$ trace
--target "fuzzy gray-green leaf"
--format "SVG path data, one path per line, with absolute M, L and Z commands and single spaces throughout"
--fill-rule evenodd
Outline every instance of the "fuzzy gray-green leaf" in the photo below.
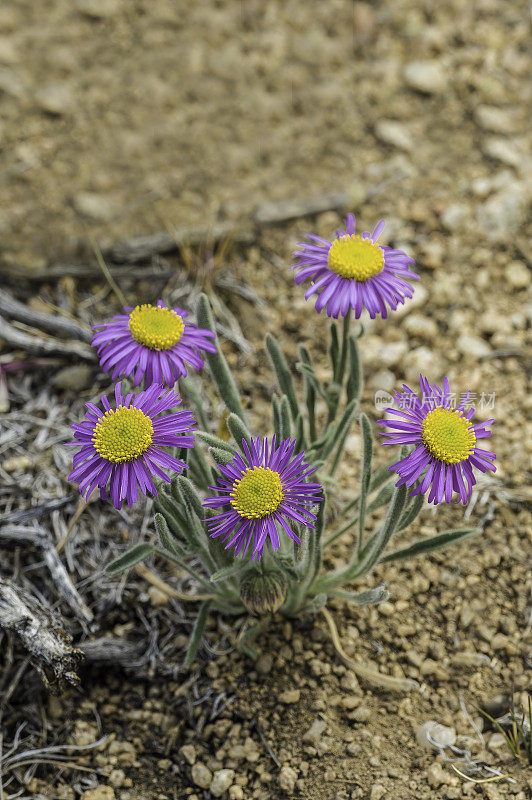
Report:
M 292 416 L 295 421 L 299 410 L 296 395 L 295 388 L 292 376 L 280 347 L 277 341 L 271 334 L 267 334 L 266 339 L 266 346 L 280 386 L 282 393 L 286 395 L 288 399 Z
M 156 550 L 151 544 L 145 543 L 138 543 L 125 553 L 107 565 L 105 572 L 111 575 L 116 575 L 134 566 L 142 561 Z
M 218 390 L 228 409 L 243 420 L 246 418 L 241 404 L 237 387 L 231 372 L 220 348 L 218 340 L 216 340 L 216 346 L 217 348 L 215 353 L 206 352 L 205 356 L 207 360 Z M 197 319 L 199 327 L 215 331 L 216 328 L 209 301 L 205 294 L 201 294 L 198 301 L 197 308 Z
M 236 443 L 240 450 L 242 450 L 243 439 L 249 447 L 251 443 L 251 435 L 245 423 L 236 414 L 230 413 L 227 419 L 227 426 Z
M 481 532 L 481 529 L 459 529 L 448 531 L 426 539 L 419 540 L 408 546 L 399 550 L 392 552 L 380 559 L 380 563 L 386 563 L 398 560 L 403 560 L 444 548 L 452 544 L 456 544 Z
M 184 667 L 189 669 L 195 658 L 204 633 L 212 601 L 208 600 L 202 603 L 192 631 L 187 651 L 184 662 Z

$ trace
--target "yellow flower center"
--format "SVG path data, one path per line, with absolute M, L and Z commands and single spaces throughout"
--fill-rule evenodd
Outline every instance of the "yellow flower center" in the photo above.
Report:
M 273 513 L 280 505 L 284 497 L 283 487 L 278 473 L 263 467 L 253 467 L 242 473 L 242 478 L 234 482 L 231 493 L 231 505 L 240 515 L 249 519 L 258 519 Z
M 138 306 L 131 312 L 129 320 L 129 328 L 134 339 L 139 343 L 151 349 L 158 350 L 167 350 L 176 344 L 181 338 L 185 326 L 181 317 L 171 309 L 146 304 Z
M 384 254 L 382 248 L 368 239 L 363 239 L 358 235 L 345 235 L 334 241 L 329 251 L 328 258 L 328 267 L 343 278 L 364 282 L 381 272 L 384 266 Z
M 114 463 L 122 463 L 134 460 L 144 453 L 152 443 L 153 437 L 153 427 L 151 419 L 138 408 L 132 407 L 119 406 L 116 410 L 110 410 L 106 412 L 103 418 L 99 420 L 94 429 L 92 441 L 97 452 L 105 459 Z
M 448 464 L 458 463 L 468 458 L 476 443 L 476 438 L 471 423 L 459 411 L 437 407 L 428 413 L 423 422 L 422 429 L 422 438 L 425 445 L 432 455 L 437 459 Z

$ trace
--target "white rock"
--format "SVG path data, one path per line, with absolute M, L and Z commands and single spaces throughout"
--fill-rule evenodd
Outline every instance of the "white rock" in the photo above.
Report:
M 0 63 L 7 64 L 14 64 L 18 59 L 18 52 L 12 39 L 7 36 L 0 36 Z
M 290 794 L 294 791 L 295 785 L 298 775 L 296 771 L 292 767 L 285 763 L 281 768 L 279 775 L 279 786 L 282 791 Z
M 195 785 L 205 789 L 209 788 L 213 776 L 211 770 L 207 766 L 200 762 L 196 762 L 192 767 L 191 772 L 192 779 Z
M 23 97 L 27 94 L 28 86 L 26 80 L 22 78 L 18 72 L 14 70 L 6 68 L 0 68 L 0 91 L 6 94 L 19 99 Z
M 471 356 L 478 359 L 488 357 L 492 351 L 488 343 L 481 338 L 477 336 L 466 334 L 464 333 L 459 336 L 457 342 L 457 347 L 460 352 L 467 356 Z
M 494 106 L 480 105 L 475 110 L 474 114 L 477 122 L 483 129 L 495 133 L 501 133 L 505 134 L 514 132 L 516 126 L 515 121 L 515 115 L 511 110 Z
M 370 376 L 368 384 L 372 389 L 379 390 L 390 393 L 396 384 L 396 376 L 391 370 L 380 370 Z
M 231 769 L 222 769 L 215 772 L 209 787 L 210 793 L 215 797 L 221 797 L 229 788 L 232 784 L 235 775 L 235 771 Z
M 407 343 L 403 341 L 399 341 L 397 342 L 387 343 L 382 346 L 381 353 L 381 362 L 384 366 L 389 367 L 393 366 L 401 362 L 405 355 L 408 349 Z
M 454 745 L 456 738 L 456 733 L 454 729 L 443 725 L 433 720 L 429 720 L 421 725 L 417 730 L 416 735 L 416 740 L 420 746 L 427 750 L 438 749 L 438 747 L 444 747 Z M 435 744 L 430 741 L 431 739 Z
M 451 232 L 464 230 L 467 226 L 471 214 L 470 207 L 465 204 L 457 203 L 449 206 L 443 211 L 440 218 L 443 226 Z
M 100 786 L 95 788 L 87 790 L 82 794 L 80 800 L 115 800 L 115 792 L 111 787 L 107 786 Z
M 352 433 L 346 440 L 344 447 L 345 451 L 350 455 L 359 455 L 361 452 L 361 436 L 357 433 Z
M 497 172 L 487 177 L 479 178 L 472 182 L 471 187 L 474 194 L 479 197 L 486 197 L 493 192 L 503 189 L 516 182 L 512 171 L 505 169 Z
M 414 61 L 405 66 L 404 73 L 404 79 L 409 87 L 421 92 L 430 94 L 444 92 L 448 87 L 448 79 L 445 68 L 440 62 L 434 61 Z
M 505 277 L 512 287 L 519 289 L 528 287 L 532 281 L 532 273 L 525 263 L 520 261 L 511 261 L 505 269 Z
M 484 153 L 490 157 L 507 165 L 515 167 L 519 166 L 522 162 L 523 156 L 517 143 L 513 140 L 490 137 L 484 141 L 482 148 Z
M 370 795 L 370 800 L 381 800 L 385 795 L 387 790 L 383 784 L 375 783 L 372 787 Z
M 293 704 L 299 702 L 300 696 L 300 689 L 294 689 L 286 690 L 280 694 L 278 699 L 282 703 L 286 705 Z
M 110 17 L 117 13 L 121 8 L 121 4 L 120 0 L 76 0 L 75 5 L 80 12 L 95 19 L 101 19 Z
M 406 319 L 404 325 L 405 328 L 410 335 L 429 341 L 433 341 L 438 336 L 438 328 L 436 322 L 432 319 L 419 314 L 411 314 Z
M 113 216 L 116 210 L 115 204 L 108 198 L 104 195 L 90 192 L 80 192 L 74 198 L 74 206 L 77 212 L 96 221 L 103 221 L 107 220 Z
M 414 141 L 409 127 L 405 124 L 397 121 L 389 120 L 381 120 L 376 124 L 375 131 L 376 136 L 380 141 L 406 151 L 412 150 L 414 146 Z
M 428 782 L 431 787 L 436 788 L 449 782 L 447 774 L 439 763 L 435 762 L 428 767 L 427 772 L 427 778 Z
M 424 346 L 423 346 L 410 351 L 406 356 L 404 361 L 405 373 L 408 380 L 417 383 L 419 379 L 419 374 L 427 375 L 431 376 L 431 381 L 437 381 L 442 375 L 444 371 L 442 360 L 436 352 Z
M 70 87 L 64 84 L 55 83 L 43 86 L 36 91 L 35 96 L 35 100 L 38 106 L 44 111 L 49 114 L 57 116 L 63 115 L 72 110 L 75 104 L 75 99 L 72 91 Z
M 521 229 L 526 220 L 528 204 L 530 197 L 530 189 L 524 181 L 516 181 L 494 194 L 484 203 L 477 207 L 477 218 L 480 226 L 491 241 L 508 241 Z
M 197 756 L 195 746 L 192 744 L 184 744 L 180 749 L 181 753 L 187 762 L 191 765 L 195 763 Z
M 488 749 L 492 751 L 492 752 L 496 752 L 503 748 L 507 747 L 507 741 L 503 734 L 499 732 L 494 732 L 490 737 L 488 743 Z
M 327 723 L 323 720 L 318 718 L 313 723 L 311 726 L 303 736 L 303 742 L 309 744 L 316 746 L 327 727 Z

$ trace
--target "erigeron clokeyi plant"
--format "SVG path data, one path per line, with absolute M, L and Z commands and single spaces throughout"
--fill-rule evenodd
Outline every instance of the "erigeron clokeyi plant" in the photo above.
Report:
M 361 605 L 379 603 L 388 596 L 385 586 L 353 590 L 353 584 L 362 580 L 376 565 L 427 553 L 476 534 L 476 529 L 454 529 L 386 553 L 393 536 L 405 529 L 418 515 L 431 479 L 436 479 L 435 502 L 449 502 L 451 484 L 461 497 L 471 494 L 456 477 L 456 463 L 470 479 L 470 466 L 485 466 L 487 455 L 476 452 L 476 439 L 489 435 L 486 424 L 470 426 L 471 413 L 458 408 L 450 425 L 433 413 L 436 408 L 447 414 L 448 384 L 442 389 L 422 381 L 433 394 L 432 400 L 399 410 L 399 415 L 412 416 L 405 423 L 386 421 L 393 430 L 387 443 L 402 435 L 402 461 L 387 467 L 372 471 L 373 437 L 370 422 L 362 412 L 359 416 L 363 447 L 360 484 L 344 507 L 330 518 L 325 497 L 335 486 L 335 474 L 344 452 L 344 444 L 356 416 L 363 383 L 357 338 L 349 331 L 349 311 L 347 307 L 341 336 L 332 322 L 329 350 L 331 381 L 322 383 L 306 348 L 301 345 L 299 369 L 303 383 L 303 400 L 277 341 L 270 335 L 265 342 L 278 381 L 278 396 L 272 397 L 272 437 L 252 437 L 234 378 L 219 347 L 205 355 L 225 409 L 223 429 L 229 434 L 224 438 L 211 432 L 200 391 L 190 379 L 181 383 L 184 393 L 194 407 L 199 426 L 194 449 L 180 449 L 179 456 L 188 463 L 187 476 L 177 475 L 169 485 L 161 485 L 154 503 L 158 544 L 140 543 L 109 565 L 108 571 L 117 574 L 153 554 L 169 559 L 187 572 L 200 591 L 201 603 L 185 660 L 187 667 L 194 661 L 210 611 L 231 615 L 251 615 L 242 627 L 238 644 L 253 657 L 252 639 L 269 624 L 273 612 L 292 617 L 323 611 L 335 646 L 345 663 L 367 681 L 391 689 L 411 689 L 416 682 L 377 673 L 348 658 L 342 650 L 334 621 L 326 606 L 328 598 L 341 598 Z M 356 528 L 351 555 L 345 565 L 333 570 L 324 568 L 324 553 L 339 537 Z M 215 327 L 208 299 L 201 295 L 197 310 L 198 324 L 210 331 Z M 370 513 L 386 505 L 385 516 L 372 531 L 366 530 Z M 317 413 L 317 396 L 325 400 L 325 414 Z M 424 461 L 418 456 L 420 446 L 429 454 Z

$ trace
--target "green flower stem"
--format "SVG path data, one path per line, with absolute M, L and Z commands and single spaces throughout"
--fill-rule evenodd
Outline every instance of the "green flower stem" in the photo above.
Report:
M 337 369 L 334 378 L 336 383 L 342 385 L 343 383 L 346 364 L 348 351 L 348 347 L 351 312 L 351 307 L 349 307 L 346 315 L 343 320 L 342 340 L 341 345 L 340 354 L 337 365 Z

